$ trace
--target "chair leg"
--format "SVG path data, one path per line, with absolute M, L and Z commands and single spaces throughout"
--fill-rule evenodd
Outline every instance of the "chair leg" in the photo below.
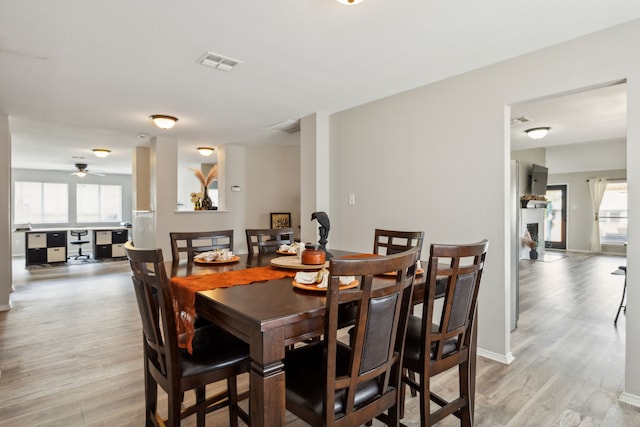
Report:
M 617 323 L 620 313 L 621 309 L 624 307 L 626 314 L 626 307 L 624 304 L 625 297 L 626 291 L 626 273 L 625 275 L 625 280 L 623 290 L 623 292 L 619 307 L 618 308 L 617 313 L 614 320 L 614 325 L 617 325 Z
M 407 371 L 407 376 L 413 380 L 415 381 L 416 376 L 414 371 Z M 411 388 L 410 387 L 410 392 L 412 397 L 416 397 L 417 396 L 417 392 L 415 389 Z
M 459 388 L 460 396 L 464 396 L 466 400 L 465 406 L 461 408 L 460 418 L 462 427 L 469 427 L 473 426 L 473 414 L 471 406 L 471 402 L 473 398 L 472 394 L 471 377 L 471 369 L 470 362 L 469 360 L 459 365 Z
M 420 401 L 420 417 L 421 427 L 430 427 L 432 423 L 431 424 L 430 391 L 430 378 L 423 372 L 419 374 L 420 378 L 419 391 L 418 393 Z
M 196 405 L 200 403 L 205 401 L 206 397 L 205 386 L 195 387 L 196 401 Z M 206 410 L 205 406 L 196 412 L 197 422 L 197 427 L 205 427 L 205 422 Z
M 169 391 L 168 396 L 168 418 L 165 424 L 168 427 L 180 427 L 181 417 L 181 393 Z
M 238 402 L 237 381 L 235 376 L 232 376 L 227 379 L 227 388 L 228 396 L 229 426 L 231 427 L 238 427 Z
M 146 422 L 145 420 L 146 427 L 152 427 L 156 424 L 154 422 L 157 412 L 157 384 L 150 373 L 148 372 L 146 364 L 147 364 L 147 360 L 145 356 L 145 409 L 146 417 L 145 415 Z
M 399 387 L 400 387 L 399 394 L 399 404 L 398 408 L 399 414 L 399 419 L 400 419 L 404 418 L 405 398 L 406 394 L 405 391 L 407 386 L 404 382 L 403 379 L 403 375 L 401 375 L 401 379 Z

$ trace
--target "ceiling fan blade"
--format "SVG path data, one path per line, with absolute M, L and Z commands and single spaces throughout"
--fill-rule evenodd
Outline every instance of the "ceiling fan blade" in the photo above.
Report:
M 98 176 L 106 176 L 106 174 L 100 172 L 86 171 L 85 171 L 86 173 Z

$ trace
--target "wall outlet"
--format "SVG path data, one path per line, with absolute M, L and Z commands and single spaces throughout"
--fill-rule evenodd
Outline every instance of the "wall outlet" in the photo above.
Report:
M 353 193 L 349 193 L 348 198 L 348 204 L 351 205 L 355 205 L 355 194 Z

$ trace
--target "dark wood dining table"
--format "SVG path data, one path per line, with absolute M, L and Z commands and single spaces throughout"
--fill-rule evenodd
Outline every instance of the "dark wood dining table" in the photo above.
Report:
M 285 376 L 283 360 L 287 346 L 322 335 L 324 331 L 325 293 L 301 290 L 292 286 L 292 277 L 196 292 L 195 308 L 198 315 L 218 325 L 250 345 L 251 364 L 249 376 L 251 425 L 264 426 L 285 426 Z M 180 277 L 246 269 L 253 267 L 268 266 L 273 258 L 283 255 L 241 255 L 237 262 L 219 265 L 199 265 L 184 260 L 178 263 L 167 261 L 166 269 L 174 277 Z M 422 302 L 426 274 L 417 276 L 414 291 L 414 302 Z M 353 255 L 353 252 L 331 250 L 334 257 Z

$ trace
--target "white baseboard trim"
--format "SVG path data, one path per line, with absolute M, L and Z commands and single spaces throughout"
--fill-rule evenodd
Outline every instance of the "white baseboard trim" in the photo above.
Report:
M 12 309 L 12 305 L 10 301 L 8 305 L 0 305 L 0 312 L 7 311 L 11 310 Z
M 512 353 L 510 351 L 505 355 L 496 353 L 481 349 L 478 349 L 477 352 L 478 355 L 507 365 L 511 364 L 515 359 Z
M 624 392 L 620 395 L 619 399 L 620 401 L 631 405 L 636 407 L 640 407 L 640 396 L 635 395 L 628 393 Z

